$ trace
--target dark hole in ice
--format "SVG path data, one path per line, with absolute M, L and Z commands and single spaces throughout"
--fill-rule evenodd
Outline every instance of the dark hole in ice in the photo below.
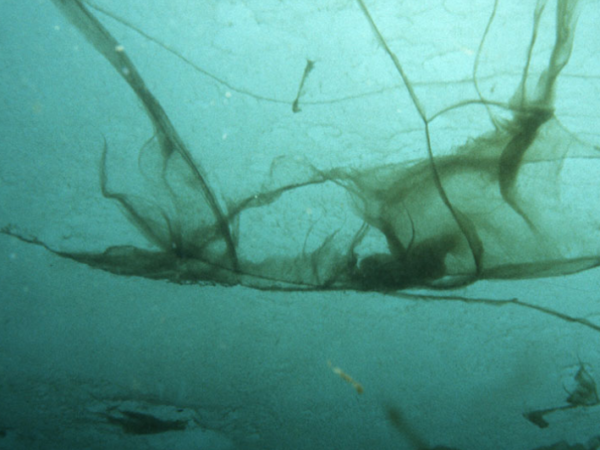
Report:
M 185 430 L 187 426 L 187 422 L 178 420 L 166 420 L 157 418 L 152 415 L 133 411 L 120 411 L 120 416 L 107 416 L 107 421 L 112 424 L 120 426 L 125 433 L 138 435 L 149 434 L 156 434 L 171 431 L 178 431 Z

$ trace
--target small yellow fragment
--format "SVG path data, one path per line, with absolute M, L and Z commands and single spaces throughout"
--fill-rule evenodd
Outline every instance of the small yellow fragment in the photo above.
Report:
M 359 395 L 363 393 L 364 390 L 362 385 L 356 381 L 349 375 L 340 368 L 332 365 L 331 361 L 328 361 L 328 365 L 332 370 L 336 374 L 345 381 L 354 387 L 354 388 Z

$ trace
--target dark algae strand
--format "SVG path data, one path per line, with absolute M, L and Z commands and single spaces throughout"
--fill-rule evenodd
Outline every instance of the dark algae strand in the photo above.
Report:
M 219 173 L 208 174 L 202 163 L 214 159 L 209 142 L 201 135 L 189 147 L 141 71 L 111 31 L 114 21 L 173 54 L 212 81 L 238 94 L 252 96 L 256 102 L 269 102 L 269 94 L 252 94 L 192 64 L 190 60 L 114 14 L 78 0 L 52 0 L 68 21 L 111 66 L 136 96 L 153 131 L 137 152 L 144 163 L 143 178 L 153 187 L 140 186 L 136 193 L 120 187 L 109 160 L 123 150 L 110 145 L 110 138 L 102 142 L 99 189 L 105 198 L 119 205 L 127 218 L 148 242 L 147 249 L 128 245 L 110 246 L 101 252 L 67 251 L 21 232 L 16 225 L 5 225 L 2 232 L 44 247 L 56 254 L 119 275 L 136 276 L 182 283 L 238 285 L 267 290 L 347 290 L 393 292 L 412 288 L 451 289 L 485 279 L 521 279 L 563 275 L 593 268 L 600 264 L 600 239 L 597 232 L 598 212 L 587 206 L 565 205 L 565 198 L 585 198 L 594 194 L 600 153 L 559 121 L 555 103 L 559 81 L 572 56 L 581 4 L 576 1 L 538 1 L 533 12 L 525 53 L 513 56 L 518 72 L 504 99 L 493 98 L 494 86 L 486 91 L 481 73 L 491 33 L 509 32 L 498 18 L 498 2 L 493 3 L 473 61 L 472 80 L 467 80 L 476 96 L 434 110 L 430 104 L 432 86 L 417 79 L 418 70 L 407 61 L 415 43 L 397 37 L 374 6 L 364 0 L 349 4 L 360 32 L 372 50 L 368 57 L 390 70 L 375 76 L 390 78 L 392 96 L 381 97 L 392 103 L 401 95 L 407 103 L 402 113 L 415 124 L 410 136 L 420 138 L 420 149 L 405 160 L 380 161 L 374 155 L 370 164 L 356 163 L 325 165 L 301 154 L 279 156 L 248 190 L 229 191 L 218 184 Z M 347 139 L 346 135 L 335 136 L 335 124 L 319 124 L 317 108 L 333 108 L 340 127 L 345 120 L 343 103 L 361 96 L 319 102 L 314 100 L 322 86 L 325 61 L 315 71 L 315 58 L 306 60 L 304 71 L 284 83 L 297 88 L 290 113 L 288 100 L 271 104 L 286 109 L 284 120 L 307 129 L 302 136 L 317 136 L 321 129 L 332 131 L 333 139 Z M 462 113 L 474 113 L 488 120 L 487 130 L 480 126 L 469 135 L 470 121 L 451 122 Z M 444 148 L 443 130 L 462 126 L 469 137 Z M 435 84 L 435 89 L 452 93 L 452 82 Z M 366 155 L 370 149 L 367 135 L 360 150 Z M 302 101 L 309 85 L 312 100 Z M 485 75 L 503 80 L 504 72 Z M 447 128 L 437 126 L 446 120 Z

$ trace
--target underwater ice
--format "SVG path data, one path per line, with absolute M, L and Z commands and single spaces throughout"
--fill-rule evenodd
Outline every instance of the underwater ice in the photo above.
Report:
M 389 25 L 380 29 L 378 11 L 360 0 L 349 9 L 382 72 L 374 74 L 396 85 L 386 95 L 374 94 L 381 107 L 397 106 L 400 116 L 389 124 L 397 127 L 393 152 L 379 159 L 367 136 L 354 144 L 350 153 L 374 156 L 334 165 L 311 160 L 309 154 L 287 154 L 274 158 L 267 173 L 239 173 L 236 177 L 256 177 L 248 191 L 231 190 L 214 183 L 220 177 L 204 167 L 204 160 L 215 158 L 208 144 L 184 141 L 167 112 L 105 20 L 116 19 L 129 28 L 144 33 L 115 14 L 74 0 L 53 1 L 90 44 L 109 62 L 137 96 L 155 133 L 138 149 L 112 147 L 110 136 L 105 139 L 99 181 L 104 198 L 115 201 L 153 247 L 113 246 L 102 252 L 66 251 L 44 244 L 55 253 L 121 275 L 132 275 L 183 283 L 239 284 L 262 289 L 332 290 L 337 289 L 392 291 L 413 287 L 452 288 L 483 279 L 516 279 L 563 275 L 595 267 L 600 263 L 599 211 L 593 199 L 598 182 L 598 150 L 588 138 L 570 130 L 559 118 L 570 112 L 555 110 L 556 98 L 576 93 L 559 83 L 576 47 L 576 23 L 582 6 L 576 1 L 539 1 L 523 24 L 530 39 L 505 58 L 511 63 L 505 72 L 493 62 L 494 42 L 511 32 L 497 17 L 503 11 L 501 1 L 488 11 L 487 27 L 480 29 L 477 47 L 470 49 L 470 80 L 455 80 L 452 74 L 429 73 L 403 58 L 411 39 L 402 40 L 402 31 Z M 305 68 L 295 97 L 286 106 L 255 95 L 255 100 L 270 104 L 301 130 L 288 136 L 314 132 L 314 119 L 306 120 L 319 102 L 307 97 L 325 74 L 318 72 L 326 62 L 304 59 Z M 111 154 L 137 151 L 145 182 L 136 191 L 121 190 L 110 166 Z M 42 245 L 37 239 L 24 237 L 8 226 L 3 231 Z M 440 106 L 437 98 L 445 96 L 456 101 Z M 343 130 L 344 107 L 340 107 L 337 117 Z M 346 104 L 360 109 L 360 104 L 349 96 Z M 345 103 L 330 100 L 330 109 Z M 442 51 L 429 59 L 449 56 Z

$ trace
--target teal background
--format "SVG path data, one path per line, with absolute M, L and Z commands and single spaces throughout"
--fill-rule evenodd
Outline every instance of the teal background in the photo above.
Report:
M 0 234 L 0 448 L 33 449 L 194 449 L 304 449 L 415 448 L 386 420 L 386 407 L 396 407 L 427 445 L 467 449 L 531 449 L 563 441 L 586 444 L 597 434 L 598 407 L 582 408 L 547 415 L 550 426 L 542 431 L 523 418 L 522 413 L 563 405 L 581 361 L 593 377 L 599 371 L 598 332 L 514 305 L 494 306 L 447 300 L 425 301 L 373 293 L 264 293 L 240 287 L 182 286 L 135 278 L 120 278 L 55 256 L 44 250 Z M 95 12 L 123 45 L 208 174 L 220 198 L 237 197 L 261 187 L 275 157 L 302 157 L 323 168 L 340 166 L 359 167 L 414 159 L 424 154 L 421 125 L 398 78 L 353 2 L 166 1 L 101 3 L 222 81 L 216 81 L 122 24 Z M 47 1 L 0 1 L 0 225 L 11 224 L 61 250 L 100 250 L 116 244 L 149 245 L 115 205 L 102 197 L 97 177 L 104 137 L 110 146 L 115 183 L 124 188 L 137 186 L 137 150 L 153 132 L 135 97 L 107 63 Z M 426 109 L 431 112 L 473 96 L 472 65 L 491 7 L 490 2 L 424 2 L 418 5 L 385 1 L 372 6 L 372 12 L 404 62 Z M 598 146 L 598 65 L 596 52 L 598 9 L 590 1 L 579 20 L 575 50 L 556 99 L 557 117 L 585 140 Z M 444 294 L 495 299 L 517 298 L 594 322 L 598 315 L 598 270 L 565 277 L 523 281 L 482 282 Z M 531 29 L 533 5 L 500 1 L 498 23 L 481 58 L 481 83 L 489 100 L 508 101 L 520 76 Z M 194 424 L 184 431 L 134 436 L 107 422 L 100 412 L 120 403 L 155 412 L 172 406 L 194 416 Z M 435 139 L 449 149 L 486 130 L 482 119 L 468 116 L 436 124 Z M 290 111 L 307 58 L 316 61 L 296 115 Z M 331 370 L 328 361 L 362 384 L 362 396 Z M 552 27 L 547 25 L 538 39 L 552 49 Z M 286 227 L 272 244 L 296 234 Z M 468 134 L 455 123 L 470 123 Z

